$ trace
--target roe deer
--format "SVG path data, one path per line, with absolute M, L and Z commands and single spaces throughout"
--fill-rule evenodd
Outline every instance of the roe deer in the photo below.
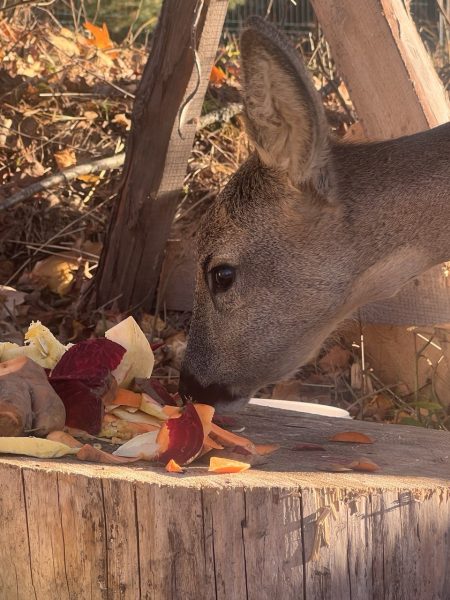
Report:
M 181 395 L 225 409 L 241 407 L 258 388 L 283 378 L 308 361 L 338 324 L 359 306 L 394 295 L 408 281 L 439 262 L 450 259 L 450 123 L 411 136 L 383 142 L 361 144 L 337 142 L 329 134 L 323 107 L 306 69 L 295 50 L 274 27 L 254 16 L 241 36 L 244 110 L 248 134 L 256 152 L 238 169 L 203 219 L 198 236 L 198 269 L 192 323 L 180 382 Z

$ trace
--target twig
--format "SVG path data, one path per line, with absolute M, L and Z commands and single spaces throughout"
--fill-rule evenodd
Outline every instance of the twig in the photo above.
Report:
M 40 251 L 46 247 L 53 241 L 59 238 L 63 233 L 68 231 L 74 225 L 79 222 L 83 220 L 99 209 L 114 197 L 113 195 L 107 198 L 101 202 L 96 206 L 84 214 L 78 217 L 66 225 L 55 234 L 39 246 L 27 260 L 10 276 L 5 285 L 9 285 L 27 266 L 31 261 L 33 257 Z
M 103 158 L 66 169 L 56 174 L 51 175 L 45 179 L 34 183 L 6 199 L 0 201 L 0 211 L 10 207 L 44 190 L 53 188 L 60 184 L 69 182 L 79 176 L 106 170 L 118 169 L 123 165 L 125 157 L 125 153 L 119 153 L 109 157 Z M 233 103 L 223 108 L 213 111 L 199 118 L 199 129 L 206 127 L 215 122 L 222 121 L 228 121 L 242 110 L 242 105 L 238 103 Z
M 0 201 L 0 210 L 3 210 L 31 197 L 35 194 L 44 190 L 52 188 L 62 183 L 66 183 L 80 176 L 104 170 L 116 169 L 122 166 L 125 156 L 124 152 L 112 156 L 69 168 L 64 170 L 57 174 L 52 175 L 25 188 L 5 200 Z

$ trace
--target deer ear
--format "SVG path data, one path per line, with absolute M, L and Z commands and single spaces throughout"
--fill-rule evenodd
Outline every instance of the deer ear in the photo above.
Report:
M 326 160 L 328 135 L 328 128 L 323 107 L 309 75 L 297 52 L 283 35 L 274 27 L 259 17 L 252 17 L 247 22 L 247 27 L 241 35 L 241 48 L 243 79 L 244 110 L 247 132 L 264 164 L 285 170 L 294 186 L 306 181 L 318 179 Z

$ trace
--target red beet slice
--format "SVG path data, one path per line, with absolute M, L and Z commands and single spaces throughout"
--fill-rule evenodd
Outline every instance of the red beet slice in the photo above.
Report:
M 187 464 L 196 458 L 203 446 L 204 434 L 202 423 L 195 409 L 192 404 L 188 404 L 184 409 L 181 417 L 169 419 L 163 426 L 158 434 L 157 441 L 160 446 L 162 451 L 158 457 L 159 461 L 165 464 L 172 459 L 180 465 Z
M 62 400 L 66 410 L 66 426 L 81 429 L 93 435 L 98 434 L 101 429 L 104 410 L 105 399 L 112 399 L 117 384 L 111 373 L 118 365 L 125 352 L 125 348 L 110 340 L 101 338 L 82 341 L 70 348 L 62 357 L 49 376 L 50 383 Z
M 77 343 L 64 353 L 60 360 L 51 372 L 50 378 L 64 378 L 80 380 L 87 384 L 90 387 L 102 386 L 108 374 L 118 366 L 122 359 L 125 352 L 125 348 L 113 341 L 103 338 L 97 339 L 90 339 Z

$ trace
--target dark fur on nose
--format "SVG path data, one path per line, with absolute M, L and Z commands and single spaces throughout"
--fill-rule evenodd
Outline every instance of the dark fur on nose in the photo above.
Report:
M 218 384 L 214 384 L 204 387 L 198 381 L 188 370 L 183 368 L 180 375 L 180 381 L 179 392 L 183 402 L 190 400 L 200 403 L 208 404 L 214 406 L 218 404 L 224 404 L 228 402 L 232 403 L 235 399 L 225 385 Z

